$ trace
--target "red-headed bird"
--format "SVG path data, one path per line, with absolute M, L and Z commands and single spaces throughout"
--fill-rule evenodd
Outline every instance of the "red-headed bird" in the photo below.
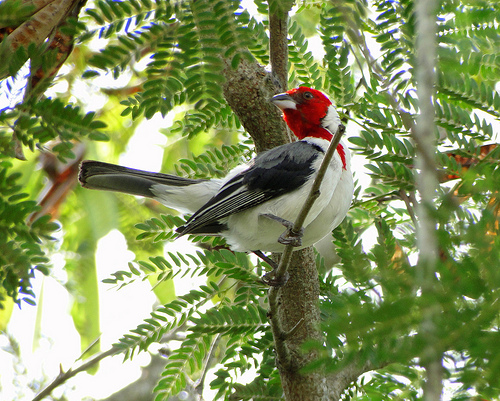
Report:
M 299 140 L 258 154 L 251 162 L 234 168 L 225 178 L 206 180 L 184 178 L 167 174 L 147 172 L 95 161 L 83 161 L 79 179 L 84 188 L 115 191 L 153 198 L 169 207 L 193 214 L 186 223 L 176 231 L 181 235 L 192 234 L 223 236 L 234 251 L 258 251 L 283 252 L 284 244 L 278 241 L 284 230 L 281 220 L 294 223 L 307 197 L 330 142 L 340 125 L 340 119 L 331 101 L 320 91 L 306 87 L 300 87 L 274 96 L 270 101 L 283 111 L 284 119 Z M 323 179 L 319 196 L 306 217 L 300 248 L 312 245 L 326 236 L 344 220 L 350 206 L 353 194 L 353 179 L 350 167 L 350 155 L 346 146 L 340 142 Z

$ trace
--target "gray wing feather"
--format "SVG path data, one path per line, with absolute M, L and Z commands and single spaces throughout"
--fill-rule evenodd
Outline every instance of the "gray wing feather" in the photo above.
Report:
M 212 227 L 219 223 L 220 219 L 239 212 L 243 211 L 290 192 L 301 187 L 313 172 L 312 164 L 323 150 L 320 146 L 303 141 L 300 141 L 274 148 L 257 156 L 252 166 L 235 176 L 222 186 L 218 193 L 195 213 L 184 226 L 178 228 L 178 233 L 182 235 L 192 233 L 203 233 L 203 226 Z M 223 226 L 219 224 L 220 229 L 224 230 Z

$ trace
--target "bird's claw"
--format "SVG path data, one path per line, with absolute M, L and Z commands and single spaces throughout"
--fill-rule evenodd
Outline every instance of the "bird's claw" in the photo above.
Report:
M 287 220 L 272 214 L 262 214 L 262 216 L 266 217 L 272 220 L 274 220 L 280 223 L 286 227 L 286 231 L 279 236 L 278 242 L 284 245 L 291 245 L 294 247 L 298 247 L 302 245 L 302 238 L 304 230 L 302 227 L 298 233 L 294 231 L 294 224 Z
M 279 277 L 277 276 L 278 264 L 273 260 L 260 251 L 253 251 L 253 253 L 270 265 L 273 269 L 271 271 L 262 276 L 261 281 L 265 284 L 269 286 L 276 287 L 280 287 L 286 284 L 289 278 L 289 274 L 287 273 Z
M 263 283 L 269 286 L 274 287 L 282 287 L 288 282 L 289 276 L 288 272 L 281 276 L 277 276 L 276 274 L 276 270 L 273 270 L 268 273 L 265 274 L 261 279 Z
M 298 247 L 302 245 L 302 238 L 304 230 L 302 227 L 298 233 L 297 233 L 292 229 L 294 228 L 287 228 L 287 230 L 278 238 L 278 242 L 284 245 L 291 245 L 294 247 Z

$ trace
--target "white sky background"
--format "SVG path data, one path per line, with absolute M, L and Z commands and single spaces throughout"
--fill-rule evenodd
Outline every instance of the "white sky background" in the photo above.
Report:
M 39 301 L 43 287 L 43 302 L 34 307 L 24 304 L 22 310 L 15 308 L 7 331 L 20 345 L 23 367 L 1 348 L 7 345 L 6 336 L 0 335 L 0 400 L 31 400 L 38 390 L 32 391 L 28 388 L 31 381 L 44 377 L 50 382 L 58 375 L 60 366 L 65 370 L 77 365 L 77 361 L 80 356 L 80 341 L 70 316 L 71 300 L 62 284 L 66 281 L 63 256 L 55 256 L 54 261 L 54 272 L 49 278 L 39 274 L 33 282 L 34 290 Z M 124 334 L 148 317 L 156 299 L 148 282 L 138 281 L 117 291 L 113 286 L 100 282 L 117 270 L 128 270 L 127 263 L 135 258 L 133 253 L 127 250 L 124 237 L 115 229 L 99 242 L 97 254 L 97 267 L 99 283 L 101 338 L 101 349 L 106 350 Z M 81 373 L 53 392 L 54 396 L 60 396 L 64 392 L 69 400 L 88 400 L 104 398 L 137 379 L 140 374 L 140 367 L 149 364 L 149 355 L 143 352 L 135 356 L 133 360 L 124 363 L 121 355 L 103 360 L 96 375 Z M 159 128 L 171 125 L 172 114 L 163 119 L 157 116 L 149 121 L 145 120 L 137 129 L 137 134 L 129 141 L 128 150 L 120 159 L 121 164 L 153 171 L 160 170 L 164 148 L 167 144 L 167 138 L 159 132 Z M 85 99 L 90 111 L 104 106 L 105 98 L 96 91 L 90 91 L 83 82 L 79 100 Z M 368 186 L 369 178 L 364 169 L 365 159 L 354 155 L 352 163 L 357 178 L 361 180 L 363 187 Z M 196 285 L 190 277 L 176 282 L 176 294 L 183 294 Z M 321 58 L 323 53 L 321 41 L 319 37 L 309 39 L 310 49 L 317 58 Z M 34 347 L 34 337 L 37 309 L 41 309 L 41 325 L 43 336 Z M 51 93 L 63 92 L 67 89 L 64 82 L 50 88 Z M 121 86 L 121 82 L 114 82 L 111 76 L 102 77 L 107 86 Z M 191 246 L 184 238 L 175 241 L 175 248 Z M 354 124 L 349 124 L 347 135 L 357 128 Z M 374 232 L 368 232 L 365 237 L 375 241 Z M 5 99 L 0 93 L 0 107 L 5 107 Z M 209 401 L 212 397 L 207 388 L 205 399 Z M 103 44 L 96 42 L 95 46 L 98 50 Z M 116 310 L 128 312 L 119 315 Z M 208 375 L 207 384 L 213 378 Z M 252 8 L 254 2 L 248 1 Z

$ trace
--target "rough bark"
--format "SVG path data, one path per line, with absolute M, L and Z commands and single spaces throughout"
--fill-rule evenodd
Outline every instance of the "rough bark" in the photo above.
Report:
M 278 290 L 276 308 L 272 313 L 277 313 L 279 323 L 284 333 L 294 332 L 285 339 L 276 337 L 274 341 L 286 347 L 289 357 L 287 361 L 277 361 L 281 376 L 282 384 L 286 399 L 295 400 L 324 400 L 328 387 L 323 372 L 318 370 L 304 375 L 298 371 L 307 364 L 313 361 L 317 356 L 315 350 L 307 353 L 302 351 L 302 344 L 308 340 L 322 341 L 322 334 L 319 329 L 320 315 L 318 302 L 319 296 L 319 284 L 314 255 L 312 248 L 308 248 L 294 253 L 288 270 L 290 277 L 286 285 Z M 304 322 L 297 329 L 293 330 L 300 321 Z
M 317 355 L 316 351 L 304 352 L 302 348 L 305 341 L 310 340 L 323 341 L 323 334 L 320 328 L 319 283 L 313 248 L 307 248 L 293 253 L 288 271 L 290 278 L 285 286 L 277 289 L 276 306 L 269 312 L 277 314 L 283 338 L 275 338 L 276 347 L 285 347 L 289 357 L 284 361 L 277 361 L 286 400 L 337 401 L 346 388 L 363 373 L 371 369 L 371 365 L 354 362 L 334 374 L 328 375 L 320 369 L 304 374 L 299 370 L 315 359 Z M 252 63 L 243 58 L 237 69 L 232 69 L 228 59 L 225 63 L 224 74 L 226 81 L 223 87 L 226 100 L 238 117 L 254 141 L 258 152 L 289 142 L 290 138 L 286 127 L 276 107 L 269 102 L 270 96 L 286 89 L 287 75 L 287 46 L 287 16 L 270 16 L 271 42 L 271 60 L 274 64 L 271 73 L 256 63 Z
M 254 141 L 258 152 L 289 142 L 286 126 L 277 108 L 269 101 L 272 96 L 280 91 L 270 73 L 265 70 L 263 66 L 242 59 L 237 69 L 232 69 L 228 59 L 225 63 L 224 73 L 226 80 L 223 89 L 226 100 Z

